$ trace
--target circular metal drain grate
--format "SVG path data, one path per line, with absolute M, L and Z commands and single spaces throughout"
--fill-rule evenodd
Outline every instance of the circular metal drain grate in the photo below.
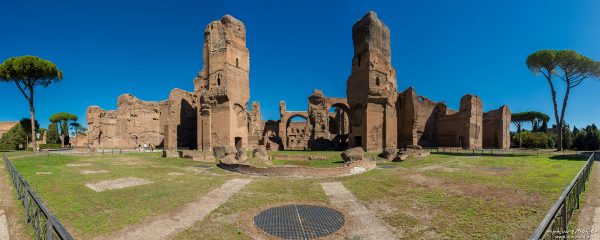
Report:
M 327 236 L 339 230 L 345 223 L 344 215 L 340 212 L 331 208 L 312 205 L 285 205 L 264 210 L 254 217 L 253 221 L 256 226 L 268 234 L 285 239 L 312 239 Z

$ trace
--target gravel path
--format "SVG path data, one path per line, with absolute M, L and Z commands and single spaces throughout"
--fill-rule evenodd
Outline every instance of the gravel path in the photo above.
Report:
M 350 236 L 347 237 L 350 239 L 374 240 L 387 239 L 398 239 L 386 224 L 385 222 L 378 218 L 362 204 L 359 201 L 356 197 L 339 182 L 330 182 L 328 183 L 321 183 L 323 189 L 333 205 L 345 210 L 349 212 L 349 215 L 353 218 Z
M 14 189 L 4 162 L 0 157 L 0 233 L 0 240 L 10 239 L 14 240 L 31 239 L 31 236 L 26 233 L 25 227 L 28 227 L 24 224 L 23 213 L 19 208 L 17 204 L 20 204 L 14 193 Z
M 600 240 L 600 161 L 596 161 L 592 169 L 588 186 L 586 197 L 584 204 L 581 208 L 577 221 L 577 229 L 579 232 L 577 235 L 578 238 L 583 239 Z M 600 159 L 597 156 L 596 159 Z
M 3 210 L 0 210 L 0 240 L 9 240 L 8 224 L 7 219 L 5 215 Z
M 215 209 L 223 204 L 232 196 L 252 181 L 249 179 L 231 179 L 220 187 L 210 192 L 204 196 L 191 203 L 186 204 L 174 211 L 157 216 L 137 224 L 130 226 L 111 235 L 97 238 L 98 239 L 166 239 L 171 238 L 176 234 L 189 228 L 196 222 L 201 220 Z

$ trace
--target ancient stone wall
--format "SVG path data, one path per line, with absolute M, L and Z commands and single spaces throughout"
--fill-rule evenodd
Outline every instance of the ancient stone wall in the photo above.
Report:
M 229 15 L 225 15 L 220 20 L 211 22 L 205 29 L 204 35 L 203 64 L 203 69 L 194 80 L 195 95 L 200 96 L 198 119 L 198 127 L 197 138 L 199 149 L 208 150 L 215 146 L 226 145 L 240 148 L 248 146 L 248 112 L 247 108 L 250 95 L 249 88 L 249 52 L 246 46 L 246 31 L 243 23 Z
M 260 143 L 265 125 L 264 121 L 262 119 L 262 115 L 259 101 L 253 101 L 251 104 L 251 108 L 248 114 L 249 128 L 248 145 L 253 147 L 257 147 Z
M 386 147 L 398 148 L 410 145 L 473 148 L 489 147 L 498 148 L 508 148 L 509 141 L 510 110 L 506 106 L 483 115 L 480 98 L 468 94 L 462 98 L 459 111 L 450 110 L 444 103 L 438 103 L 417 94 L 412 87 L 398 94 L 395 69 L 391 65 L 390 31 L 374 12 L 369 12 L 352 26 L 352 35 L 354 50 L 351 73 L 347 81 L 347 98 L 328 98 L 318 89 L 308 98 L 308 111 L 287 111 L 285 101 L 280 101 L 280 120 L 262 120 L 259 102 L 253 102 L 249 109 L 249 52 L 246 46 L 246 29 L 242 22 L 228 15 L 210 23 L 204 30 L 203 67 L 194 80 L 194 93 L 174 89 L 167 100 L 158 102 L 144 102 L 127 93 L 119 97 L 117 111 L 106 111 L 96 106 L 90 106 L 86 114 L 89 126 L 88 140 L 92 147 L 108 147 L 131 148 L 146 144 L 168 148 L 210 150 L 217 145 L 235 146 L 240 150 L 248 146 L 257 147 L 262 144 L 269 150 L 300 149 L 324 150 L 329 149 L 342 149 L 357 146 L 370 151 L 380 150 Z M 305 118 L 305 122 L 290 121 L 297 116 Z
M 17 121 L 9 121 L 5 122 L 0 122 L 0 138 L 1 138 L 3 134 L 9 131 L 12 127 L 16 126 L 19 122 Z
M 279 121 L 271 120 L 266 120 L 268 121 L 264 121 L 264 126 L 262 136 L 259 141 L 259 145 L 264 145 L 267 150 L 284 150 L 284 145 L 282 141 L 282 139 L 279 134 L 279 126 L 280 122 Z
M 360 146 L 369 151 L 382 149 L 387 146 L 396 147 L 397 143 L 397 120 L 396 111 L 397 89 L 395 69 L 391 65 L 390 32 L 386 25 L 378 19 L 374 12 L 370 12 L 353 25 L 352 32 L 354 47 L 354 55 L 352 63 L 352 72 L 347 82 L 347 95 L 350 108 L 350 122 L 351 128 L 349 142 L 351 146 Z
M 435 130 L 435 114 L 434 114 L 437 103 L 425 97 L 417 95 L 415 90 L 411 87 L 399 94 L 398 101 L 398 129 L 399 147 L 404 147 L 408 145 L 418 145 L 426 147 L 431 147 L 435 146 L 436 131 Z
M 479 97 L 468 94 L 461 99 L 460 108 L 458 112 L 450 110 L 447 107 L 444 103 L 439 103 L 436 112 L 436 142 L 438 147 L 459 147 L 469 149 L 482 149 L 482 117 L 483 117 L 481 101 Z
M 331 135 L 329 129 L 329 110 L 327 105 L 326 98 L 321 90 L 315 89 L 313 93 L 308 97 L 308 118 L 309 116 L 307 127 L 309 131 L 309 135 L 308 148 L 312 150 L 326 150 L 332 148 Z
M 160 102 L 143 101 L 130 94 L 124 94 L 118 97 L 118 101 L 117 108 L 116 145 L 122 148 L 134 148 L 144 146 L 144 144 L 151 146 L 163 146 L 163 136 L 161 133 L 159 122 L 160 116 Z
M 483 148 L 487 148 L 506 149 L 510 148 L 510 132 L 511 114 L 510 110 L 507 106 L 503 106 L 498 109 L 490 111 L 483 114 Z
M 167 101 L 161 106 L 160 125 L 158 126 L 162 126 L 161 133 L 164 134 L 164 149 L 197 149 L 197 113 L 198 99 L 192 92 L 188 92 L 180 89 L 175 88 L 171 92 Z
M 117 131 L 117 114 L 116 110 L 112 110 L 108 111 L 104 110 L 97 106 L 91 106 L 87 108 L 86 114 L 86 118 L 88 125 L 88 142 L 91 147 L 98 148 L 111 148 L 118 147 L 116 139 L 117 139 L 116 133 Z

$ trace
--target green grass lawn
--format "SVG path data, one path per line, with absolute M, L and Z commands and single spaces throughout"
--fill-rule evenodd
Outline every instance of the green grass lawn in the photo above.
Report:
M 585 162 L 583 158 L 576 157 L 563 159 L 553 159 L 543 156 L 498 157 L 480 156 L 455 156 L 434 154 L 424 159 L 395 163 L 385 163 L 397 167 L 387 170 L 374 170 L 362 175 L 342 178 L 344 185 L 351 191 L 366 205 L 389 224 L 404 231 L 404 236 L 411 239 L 525 239 L 532 233 L 559 195 L 570 182 Z
M 19 158 L 12 161 L 14 165 L 63 224 L 78 239 L 87 239 L 118 230 L 128 225 L 137 223 L 146 218 L 172 210 L 185 203 L 190 202 L 222 184 L 229 178 L 229 174 L 219 169 L 212 169 L 204 173 L 195 171 L 195 165 L 201 165 L 188 159 L 167 159 L 160 157 L 159 153 L 147 154 L 133 153 L 131 154 L 97 156 L 89 157 L 58 155 Z M 136 177 L 154 182 L 146 185 L 101 192 L 96 192 L 88 188 L 84 184 L 125 177 Z M 108 173 L 82 175 L 79 170 L 108 170 Z M 78 167 L 68 167 L 67 164 L 81 164 L 88 163 L 92 166 Z M 37 172 L 51 172 L 51 175 L 41 175 Z M 168 175 L 174 172 L 182 173 L 182 175 Z
M 499 157 L 482 156 L 478 157 L 442 155 L 435 154 L 425 158 L 410 160 L 404 162 L 379 164 L 391 166 L 391 168 L 373 170 L 363 174 L 339 178 L 321 179 L 292 179 L 276 178 L 255 180 L 246 188 L 203 220 L 196 223 L 193 227 L 178 235 L 176 239 L 252 239 L 252 230 L 248 219 L 265 207 L 285 203 L 310 201 L 320 203 L 328 202 L 318 182 L 341 181 L 364 204 L 380 218 L 396 229 L 396 233 L 407 239 L 526 239 L 543 218 L 553 203 L 585 162 L 580 158 L 556 160 L 541 156 Z M 299 150 L 298 154 L 309 154 Z
M 274 204 L 306 202 L 315 203 L 327 203 L 327 199 L 317 180 L 311 179 L 284 179 L 273 178 L 269 179 L 257 179 L 252 182 L 245 188 L 236 194 L 226 203 L 214 211 L 204 219 L 195 223 L 192 227 L 178 235 L 175 239 L 226 239 L 230 240 L 247 239 L 254 239 L 248 233 L 252 227 L 248 226 L 251 221 L 252 215 L 261 209 Z
M 252 239 L 254 235 L 251 219 L 260 209 L 279 204 L 303 202 L 328 204 L 328 200 L 320 186 L 321 182 L 340 181 L 370 210 L 395 229 L 396 234 L 408 239 L 526 239 L 542 219 L 553 203 L 583 165 L 585 159 L 573 157 L 524 156 L 512 157 L 486 156 L 458 156 L 434 154 L 424 158 L 395 163 L 390 162 L 379 164 L 378 168 L 362 174 L 344 177 L 322 179 L 254 177 L 252 182 L 205 218 L 178 235 L 175 239 Z M 245 177 L 215 168 L 198 172 L 192 171 L 194 165 L 206 165 L 186 159 L 163 159 L 157 154 L 138 154 L 110 155 L 86 157 L 61 156 L 17 158 L 12 162 L 70 231 L 79 239 L 101 236 L 152 216 L 167 212 L 206 193 L 233 177 Z M 326 156 L 328 160 L 273 160 L 274 165 L 299 165 L 317 167 L 328 167 L 341 165 L 339 152 L 281 151 L 268 154 L 298 154 L 318 156 Z M 152 184 L 97 193 L 86 187 L 85 183 L 118 178 L 137 177 L 152 181 Z M 79 169 L 98 170 L 110 170 L 108 174 L 80 175 Z M 73 163 L 91 163 L 90 167 L 66 167 Z M 35 172 L 52 172 L 52 175 L 39 175 Z M 178 176 L 169 176 L 173 172 L 185 173 Z
M 35 153 L 31 151 L 0 151 L 0 157 L 4 156 L 5 155 L 10 158 L 13 157 L 20 157 L 28 155 L 35 155 Z

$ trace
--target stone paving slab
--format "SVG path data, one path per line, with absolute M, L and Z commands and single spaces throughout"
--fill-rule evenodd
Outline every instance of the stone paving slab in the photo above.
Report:
M 65 166 L 70 167 L 81 167 L 88 166 L 92 166 L 92 164 L 90 163 L 81 163 L 79 164 L 68 164 Z
M 110 171 L 104 170 L 84 170 L 80 171 L 80 173 L 85 175 L 88 174 L 96 174 L 103 173 L 107 173 Z
M 8 226 L 8 222 L 5 214 L 3 210 L 0 210 L 0 240 L 8 240 L 10 239 L 9 235 Z
M 143 179 L 133 177 L 129 177 L 127 178 L 123 178 L 103 181 L 95 183 L 92 183 L 84 184 L 88 187 L 92 189 L 97 192 L 107 191 L 108 190 L 125 188 L 130 187 L 152 183 L 152 181 L 150 181 Z
M 345 188 L 341 182 L 330 182 L 328 183 L 321 183 L 323 189 L 333 205 L 345 210 L 346 210 L 353 219 L 353 224 L 350 235 L 347 239 L 376 240 L 385 239 L 387 240 L 398 239 L 390 228 L 386 224 L 384 221 L 378 218 L 362 204 L 359 201 L 349 190 Z
M 121 240 L 138 239 L 170 239 L 176 234 L 189 228 L 196 222 L 201 220 L 217 208 L 226 202 L 232 196 L 252 181 L 249 179 L 238 179 L 236 178 L 228 181 L 220 187 L 212 191 L 193 202 L 186 204 L 172 212 L 165 213 L 142 222 L 128 227 L 109 236 L 100 237 L 95 239 L 117 239 Z M 219 234 L 215 232 L 215 237 Z

